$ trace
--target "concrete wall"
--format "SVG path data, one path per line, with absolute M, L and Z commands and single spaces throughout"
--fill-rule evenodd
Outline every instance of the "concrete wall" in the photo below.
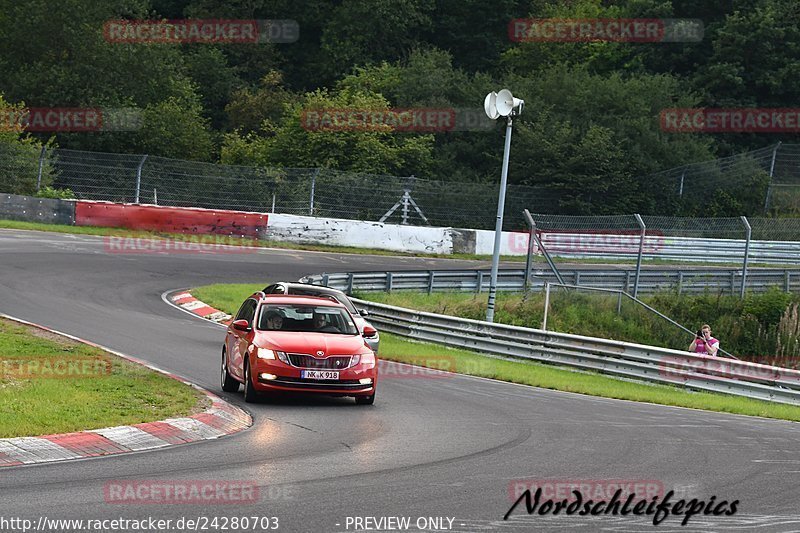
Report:
M 458 234 L 457 240 L 461 243 L 470 240 L 468 235 L 458 229 L 396 225 L 376 222 L 318 218 L 312 217 L 270 213 L 267 237 L 276 240 L 301 243 L 306 242 L 321 244 L 370 248 L 378 248 L 396 251 L 450 254 L 453 250 L 453 234 Z
M 74 225 L 75 215 L 75 201 L 41 198 L 1 193 L 0 198 L 0 219 L 5 219 L 56 224 Z

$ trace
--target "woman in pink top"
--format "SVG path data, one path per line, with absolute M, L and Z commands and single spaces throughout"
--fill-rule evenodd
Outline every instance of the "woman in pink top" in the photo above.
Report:
M 709 325 L 705 324 L 701 327 L 700 333 L 701 335 L 696 337 L 689 346 L 689 351 L 694 353 L 707 355 L 716 356 L 719 349 L 719 340 L 711 336 L 711 329 Z

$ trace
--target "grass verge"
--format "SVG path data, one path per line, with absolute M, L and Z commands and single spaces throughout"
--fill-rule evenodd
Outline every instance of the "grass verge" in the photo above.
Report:
M 604 397 L 754 416 L 800 421 L 800 407 L 779 404 L 727 395 L 699 392 L 691 392 L 671 386 L 631 382 L 612 378 L 598 373 L 569 370 L 533 362 L 502 359 L 465 350 L 455 349 L 433 344 L 412 341 L 392 334 L 381 333 L 380 359 L 408 363 L 443 370 L 544 388 Z M 256 290 L 264 287 L 248 284 L 217 284 L 193 289 L 192 294 L 206 303 L 231 314 L 235 313 L 242 301 Z
M 184 416 L 201 411 L 207 404 L 205 396 L 191 387 L 139 365 L 129 362 L 91 346 L 32 327 L 22 325 L 0 318 L 0 437 L 31 436 L 69 432 L 154 421 L 176 416 Z

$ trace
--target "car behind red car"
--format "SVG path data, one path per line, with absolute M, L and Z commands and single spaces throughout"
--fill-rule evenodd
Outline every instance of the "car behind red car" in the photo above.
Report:
M 280 391 L 319 393 L 340 396 L 354 396 L 357 404 L 374 404 L 378 374 L 376 356 L 363 337 L 376 334 L 373 327 L 361 332 L 345 306 L 333 299 L 301 296 L 266 295 L 260 291 L 245 300 L 228 328 L 222 353 L 221 378 L 222 390 L 235 393 L 243 383 L 245 402 L 255 401 L 260 393 Z

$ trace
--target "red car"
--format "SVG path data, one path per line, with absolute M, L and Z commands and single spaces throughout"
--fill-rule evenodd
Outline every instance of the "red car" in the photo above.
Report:
M 319 393 L 340 396 L 354 396 L 357 404 L 374 404 L 378 374 L 376 357 L 363 336 L 372 336 L 377 332 L 369 325 L 361 334 L 347 308 L 333 298 L 277 295 L 267 295 L 258 291 L 244 302 L 228 328 L 222 352 L 221 387 L 226 392 L 238 392 L 240 383 L 244 384 L 244 398 L 247 403 L 255 401 L 259 393 L 281 391 Z

